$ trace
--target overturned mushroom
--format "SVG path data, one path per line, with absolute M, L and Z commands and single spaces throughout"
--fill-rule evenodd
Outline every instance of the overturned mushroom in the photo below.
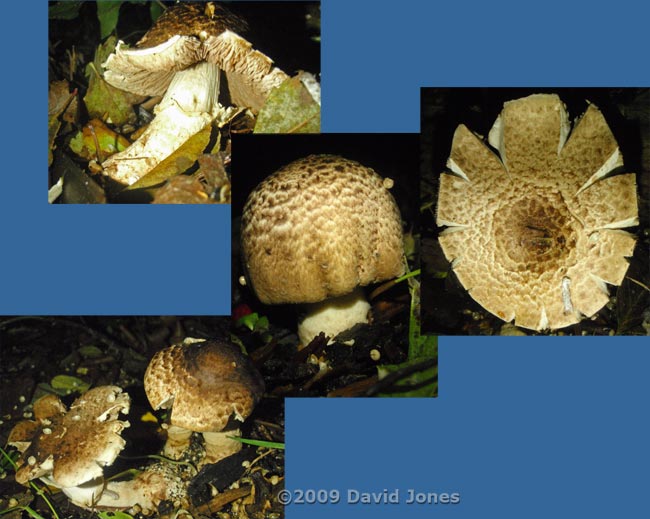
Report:
M 237 34 L 246 27 L 244 22 L 220 6 L 209 3 L 182 3 L 169 7 L 144 37 L 131 49 L 125 49 L 120 41 L 115 51 L 104 64 L 106 81 L 117 88 L 142 95 L 165 95 L 156 109 L 156 117 L 139 139 L 124 151 L 112 156 L 102 164 L 104 174 L 123 184 L 133 184 L 175 151 L 190 137 L 213 121 L 224 122 L 231 111 L 223 108 L 218 102 L 220 69 L 226 72 L 232 103 L 258 111 L 271 90 L 279 85 L 287 78 L 286 74 L 274 66 L 268 57 L 252 48 L 251 44 Z
M 370 308 L 360 287 L 402 275 L 404 271 L 402 225 L 399 210 L 389 190 L 393 183 L 357 162 L 333 155 L 311 155 L 288 164 L 264 180 L 249 196 L 243 210 L 241 232 L 243 263 L 252 288 L 261 302 L 268 304 L 309 303 L 306 318 L 299 324 L 298 333 L 304 346 L 322 331 L 331 338 L 358 323 L 365 322 Z
M 176 510 L 189 506 L 188 487 L 189 483 L 188 478 L 183 475 L 179 465 L 162 462 L 150 465 L 133 479 L 125 481 L 111 481 L 107 483 L 100 498 L 95 504 L 95 508 L 106 510 L 124 510 L 137 508 L 145 515 L 149 515 L 157 509 L 163 501 L 169 501 Z
M 247 356 L 241 353 L 238 347 L 225 341 L 199 341 L 191 339 L 181 344 L 165 348 L 154 355 L 146 371 L 144 381 L 146 394 L 153 408 L 170 410 L 168 439 L 163 452 L 167 457 L 180 458 L 189 445 L 191 432 L 202 432 L 205 444 L 205 456 L 202 463 L 214 463 L 241 450 L 241 443 L 231 439 L 227 436 L 240 436 L 241 432 L 232 422 L 242 422 L 248 417 L 263 394 L 264 386 L 261 377 Z
M 90 390 L 75 400 L 68 411 L 58 397 L 51 395 L 45 396 L 34 403 L 33 410 L 35 420 L 19 422 L 10 432 L 8 443 L 16 447 L 21 453 L 15 478 L 18 483 L 25 485 L 31 480 L 39 478 L 48 484 L 60 488 L 75 505 L 91 508 L 97 504 L 104 489 L 103 467 L 112 464 L 126 443 L 119 435 L 129 422 L 117 420 L 120 413 L 128 414 L 130 404 L 129 396 L 116 386 L 102 386 Z
M 522 327 L 537 330 L 563 328 L 595 314 L 609 301 L 606 284 L 619 285 L 623 279 L 636 242 L 634 236 L 620 229 L 638 224 L 635 174 L 611 175 L 624 164 L 618 145 L 601 112 L 591 103 L 571 131 L 565 107 L 557 95 L 538 94 L 506 103 L 489 134 L 489 143 L 498 150 L 498 156 L 462 123 L 456 130 L 447 164 L 452 173 L 441 174 L 437 213 L 437 225 L 446 227 L 439 237 L 439 241 L 459 280 L 479 304 L 498 317 Z

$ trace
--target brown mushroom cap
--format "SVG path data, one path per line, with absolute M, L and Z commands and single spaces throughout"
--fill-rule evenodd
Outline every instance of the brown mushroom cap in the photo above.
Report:
M 635 174 L 606 176 L 623 164 L 618 145 L 601 112 L 592 104 L 576 124 L 568 139 L 569 125 L 565 108 L 557 95 L 534 95 L 506 103 L 490 134 L 489 143 L 499 150 L 499 157 L 463 124 L 459 126 L 454 135 L 448 166 L 455 174 L 441 174 L 437 214 L 437 225 L 448 226 L 438 239 L 458 278 L 473 298 L 489 311 L 507 322 L 514 319 L 518 326 L 535 330 L 565 327 L 597 312 L 609 300 L 605 283 L 619 285 L 623 280 L 636 239 L 621 229 L 638 223 Z
M 262 379 L 248 357 L 241 353 L 238 347 L 228 342 L 214 340 L 172 346 L 157 352 L 152 359 L 145 373 L 144 385 L 148 399 L 154 409 L 171 409 L 170 421 L 173 425 L 197 432 L 218 431 L 224 429 L 232 417 L 241 421 L 248 417 L 263 394 L 264 388 Z
M 132 49 L 124 49 L 121 41 L 114 52 L 104 64 L 106 81 L 120 89 L 142 95 L 164 95 L 176 72 L 203 61 L 215 64 L 227 73 L 232 100 L 236 104 L 259 110 L 270 91 L 287 79 L 286 74 L 273 66 L 272 60 L 260 52 L 253 50 L 250 43 L 236 33 L 246 30 L 246 22 L 215 3 L 210 9 L 205 3 L 192 3 L 182 2 L 168 8 L 147 33 Z
M 102 386 L 90 390 L 75 400 L 68 411 L 56 395 L 48 395 L 34 403 L 34 420 L 19 422 L 10 433 L 8 443 L 18 447 L 22 452 L 15 480 L 23 485 L 36 478 L 45 477 L 61 488 L 78 486 L 103 475 L 103 467 L 112 463 L 126 444 L 119 434 L 130 423 L 118 420 L 119 413 L 129 413 L 130 397 L 117 386 Z
M 252 287 L 260 300 L 268 304 L 317 302 L 328 298 L 347 294 L 356 288 L 402 275 L 404 271 L 402 226 L 399 210 L 389 190 L 392 182 L 357 162 L 333 155 L 311 155 L 286 165 L 263 181 L 249 196 L 243 211 L 241 233 L 243 259 Z

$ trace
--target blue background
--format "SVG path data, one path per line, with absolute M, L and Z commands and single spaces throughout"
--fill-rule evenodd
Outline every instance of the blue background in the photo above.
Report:
M 460 518 L 603 517 L 650 518 L 649 375 L 650 353 L 642 338 L 442 338 L 440 345 L 440 398 L 429 400 L 288 400 L 287 404 L 287 487 L 292 488 L 330 488 L 375 491 L 390 489 L 461 492 L 461 504 L 435 506 L 289 506 L 288 519 L 307 517 L 376 517 L 452 515 Z M 0 140 L 0 314 L 221 314 L 229 312 L 230 286 L 229 208 L 201 206 L 48 206 L 46 199 L 47 2 L 3 2 L 3 77 L 1 87 L 3 136 Z M 649 86 L 647 7 L 631 1 L 575 3 L 472 2 L 323 0 L 323 131 L 418 132 L 420 86 Z

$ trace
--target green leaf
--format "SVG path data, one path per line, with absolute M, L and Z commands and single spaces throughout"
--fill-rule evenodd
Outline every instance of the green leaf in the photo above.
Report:
M 283 443 L 273 442 L 260 440 L 248 439 L 232 436 L 226 436 L 230 439 L 239 442 L 243 444 L 247 444 L 259 447 L 263 447 L 273 449 L 278 449 L 285 450 L 285 444 Z
M 288 78 L 282 85 L 271 92 L 264 106 L 259 112 L 255 126 L 254 133 L 269 133 L 273 134 L 286 133 L 320 133 L 320 106 L 314 100 L 309 92 L 302 83 L 298 77 Z
M 134 517 L 124 512 L 118 511 L 102 511 L 97 513 L 98 517 L 102 519 L 132 519 Z
M 100 73 L 101 65 L 113 51 L 117 41 L 116 37 L 111 37 L 102 45 L 97 48 L 93 62 L 87 65 L 85 72 L 89 80 L 88 90 L 84 99 L 90 117 L 105 120 L 109 119 L 112 124 L 119 126 L 129 123 L 133 124 L 138 120 L 132 105 L 135 99 L 134 95 L 116 88 L 106 83 Z
M 78 17 L 80 8 L 83 2 L 79 1 L 60 1 L 49 5 L 48 15 L 49 19 L 68 20 L 74 19 Z
M 97 14 L 100 24 L 100 38 L 103 39 L 113 32 L 117 24 L 119 17 L 119 13 L 122 3 L 121 1 L 101 0 L 97 0 Z
M 164 8 L 159 2 L 151 2 L 150 8 L 150 12 L 152 21 L 155 21 L 161 16 L 165 9 Z
M 55 389 L 60 391 L 84 393 L 90 388 L 90 384 L 76 377 L 67 375 L 56 375 L 51 381 L 51 386 Z
M 429 366 L 433 360 L 423 362 L 421 358 L 413 361 L 408 361 L 398 365 L 388 365 L 378 366 L 378 375 L 380 380 L 393 376 L 396 378 L 391 391 L 379 393 L 379 396 L 386 397 L 433 397 L 437 396 L 438 384 L 437 385 L 438 366 Z
M 87 359 L 92 359 L 101 358 L 104 354 L 102 350 L 96 346 L 91 345 L 81 347 L 77 350 L 81 356 Z
M 236 325 L 246 326 L 245 327 L 252 331 L 263 331 L 267 330 L 269 326 L 269 322 L 267 317 L 261 316 L 257 313 L 253 312 L 240 318 L 237 322 Z

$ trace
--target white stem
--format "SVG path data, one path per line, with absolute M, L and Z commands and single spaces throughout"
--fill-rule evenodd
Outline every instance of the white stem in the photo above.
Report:
M 298 326 L 298 334 L 302 345 L 306 347 L 321 331 L 331 338 L 359 323 L 367 323 L 370 307 L 361 288 L 357 288 L 352 292 L 343 296 L 328 299 L 321 302 L 307 305 L 307 313 Z
M 149 467 L 132 480 L 112 482 L 107 483 L 101 497 L 95 504 L 95 508 L 102 509 L 125 510 L 138 506 L 144 515 L 148 515 L 156 510 L 161 501 L 171 500 L 176 508 L 187 506 L 187 483 L 182 480 L 177 466 L 166 463 L 157 463 Z
M 71 502 L 78 506 L 85 508 L 92 508 L 102 494 L 104 486 L 104 481 L 103 477 L 99 477 L 76 487 L 65 487 L 61 488 L 62 492 L 69 498 Z M 48 478 L 40 478 L 49 485 L 59 487 Z
M 200 465 L 216 463 L 221 460 L 240 451 L 242 447 L 242 443 L 227 437 L 241 437 L 241 432 L 238 428 L 232 430 L 217 432 L 204 432 L 203 435 L 205 443 L 205 448 L 206 454 Z
M 173 459 L 179 459 L 185 451 L 189 448 L 192 431 L 184 428 L 173 425 L 170 425 L 167 430 L 167 440 L 163 449 L 164 456 Z
M 217 102 L 219 91 L 219 67 L 213 64 L 203 62 L 176 73 L 164 97 L 156 109 L 156 116 L 138 140 L 125 150 L 110 157 L 102 164 L 104 174 L 123 184 L 131 185 L 141 178 L 174 152 L 191 137 L 213 121 L 222 109 Z

